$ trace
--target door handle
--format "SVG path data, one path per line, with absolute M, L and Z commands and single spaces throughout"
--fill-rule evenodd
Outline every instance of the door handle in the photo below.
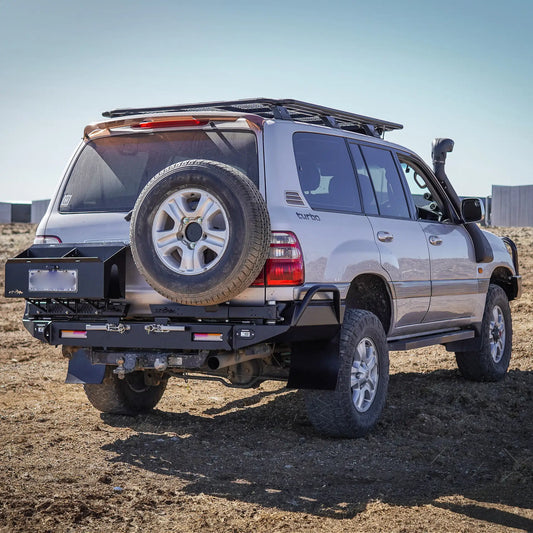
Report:
M 432 234 L 429 238 L 429 242 L 431 245 L 438 246 L 442 244 L 442 240 L 440 237 L 433 235 Z
M 380 231 L 377 233 L 377 237 L 379 241 L 387 243 L 393 241 L 393 235 L 388 232 L 384 231 Z

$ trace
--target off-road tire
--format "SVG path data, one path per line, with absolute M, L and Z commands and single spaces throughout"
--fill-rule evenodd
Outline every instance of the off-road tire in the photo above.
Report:
M 456 361 L 461 374 L 467 379 L 475 381 L 488 381 L 493 382 L 503 379 L 507 371 L 510 361 L 512 349 L 512 318 L 508 299 L 504 290 L 499 285 L 491 284 L 488 289 L 481 327 L 481 348 L 477 351 L 456 352 Z
M 135 263 L 141 274 L 151 287 L 170 300 L 187 305 L 212 305 L 228 301 L 239 294 L 253 283 L 264 266 L 268 256 L 271 236 L 270 221 L 265 201 L 252 181 L 237 169 L 221 163 L 207 160 L 187 160 L 170 166 L 158 173 L 145 187 L 138 198 L 133 211 L 130 230 L 131 251 Z M 210 197 L 218 211 L 219 220 L 223 220 L 223 231 L 213 230 L 224 236 L 220 241 L 220 253 L 213 252 L 215 245 L 209 244 L 210 240 L 207 218 L 198 217 L 190 219 L 182 214 L 189 212 L 184 198 L 196 195 L 201 199 Z M 181 202 L 184 208 L 168 217 L 174 225 L 166 230 L 169 235 L 171 253 L 156 248 L 154 237 L 162 216 L 166 216 L 167 206 L 173 207 Z M 184 267 L 186 254 L 191 257 L 192 268 Z M 195 224 L 194 233 L 193 242 L 189 242 L 188 231 Z
M 113 367 L 107 367 L 104 379 L 101 384 L 85 384 L 84 389 L 87 397 L 91 404 L 100 412 L 133 416 L 151 411 L 155 407 L 162 397 L 167 385 L 167 379 L 162 379 L 158 385 L 146 385 L 143 372 L 137 371 L 126 375 L 123 379 L 119 379 L 117 375 L 113 373 Z
M 340 335 L 340 367 L 335 390 L 327 391 L 309 390 L 305 391 L 305 401 L 309 418 L 314 427 L 322 434 L 334 437 L 354 438 L 366 435 L 376 424 L 384 407 L 388 388 L 389 374 L 389 355 L 386 337 L 382 324 L 374 314 L 366 310 L 352 309 L 346 309 Z M 355 369 L 354 363 L 359 357 L 357 350 L 361 343 L 366 343 L 375 354 L 377 366 L 377 385 L 372 400 L 363 412 L 355 407 L 354 393 L 352 386 Z

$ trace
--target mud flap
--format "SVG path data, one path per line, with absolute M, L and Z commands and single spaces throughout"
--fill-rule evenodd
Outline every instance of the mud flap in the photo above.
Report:
M 290 372 L 287 387 L 292 388 L 326 390 L 334 390 L 337 383 L 337 378 L 340 366 L 339 349 L 339 333 L 331 339 L 324 341 L 318 341 L 296 342 L 292 344 Z
M 101 384 L 104 378 L 106 366 L 101 364 L 93 365 L 90 360 L 88 350 L 84 349 L 78 349 L 70 359 L 65 383 L 74 384 Z

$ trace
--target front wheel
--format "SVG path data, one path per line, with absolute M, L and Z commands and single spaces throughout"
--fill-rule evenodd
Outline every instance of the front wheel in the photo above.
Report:
M 140 371 L 133 372 L 125 375 L 123 379 L 119 379 L 117 375 L 113 373 L 113 368 L 108 366 L 102 384 L 85 384 L 84 388 L 87 398 L 94 407 L 100 411 L 106 413 L 128 415 L 132 416 L 152 410 L 161 399 L 168 383 L 166 378 L 161 379 L 157 385 L 146 384 L 144 373 Z
M 335 390 L 330 391 L 306 390 L 305 400 L 309 418 L 314 427 L 327 436 L 353 438 L 365 436 L 377 423 L 385 404 L 389 378 L 389 357 L 386 337 L 382 324 L 374 314 L 366 310 L 348 309 L 345 314 L 340 336 L 340 368 Z
M 499 381 L 505 376 L 510 362 L 512 346 L 512 322 L 511 313 L 507 296 L 503 289 L 497 285 L 491 284 L 488 289 L 481 329 L 481 344 L 478 351 L 455 352 L 458 369 L 465 378 L 476 381 Z

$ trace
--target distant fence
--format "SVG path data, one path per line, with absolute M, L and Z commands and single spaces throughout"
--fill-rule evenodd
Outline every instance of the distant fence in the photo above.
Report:
M 31 223 L 38 224 L 42 218 L 46 212 L 46 211 L 50 202 L 49 198 L 44 200 L 40 200 L 32 201 L 31 206 Z
M 490 225 L 495 226 L 520 227 L 533 226 L 533 185 L 517 186 L 502 186 L 492 185 L 492 195 Z
M 50 200 L 46 199 L 47 200 L 37 200 L 30 203 L 14 203 L 0 202 L 0 223 L 10 223 L 14 222 L 38 224 L 44 215 L 49 204 Z

